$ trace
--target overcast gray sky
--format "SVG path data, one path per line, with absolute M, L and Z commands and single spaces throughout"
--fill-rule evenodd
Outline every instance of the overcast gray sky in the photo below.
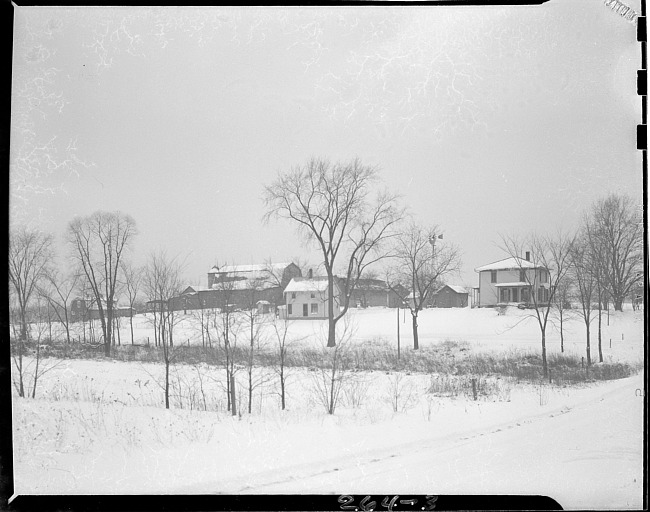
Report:
M 380 169 L 383 182 L 402 197 L 418 221 L 442 226 L 446 240 L 462 248 L 464 267 L 455 284 L 476 285 L 473 268 L 507 256 L 498 248 L 499 233 L 521 234 L 574 228 L 591 202 L 612 192 L 626 193 L 642 204 L 641 155 L 636 151 L 635 130 L 641 116 L 635 81 L 641 58 L 635 26 L 595 0 L 554 0 L 541 6 L 485 7 L 197 8 L 16 8 L 12 119 L 11 222 L 28 222 L 62 239 L 70 219 L 99 209 L 124 211 L 134 218 L 140 232 L 134 243 L 133 259 L 140 264 L 156 248 L 187 259 L 186 282 L 206 284 L 207 272 L 216 261 L 242 264 L 289 260 L 296 256 L 318 262 L 318 253 L 305 247 L 287 220 L 263 225 L 262 189 L 280 172 L 318 155 L 341 161 L 356 157 Z M 67 249 L 61 241 L 58 252 L 63 263 Z M 638 0 L 626 4 L 641 11 Z

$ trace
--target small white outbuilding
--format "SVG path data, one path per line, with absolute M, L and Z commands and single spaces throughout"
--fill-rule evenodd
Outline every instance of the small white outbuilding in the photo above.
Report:
M 289 319 L 323 319 L 328 318 L 328 293 L 329 287 L 327 277 L 317 277 L 307 278 L 295 277 L 289 283 L 284 291 L 286 310 L 282 312 Z M 333 311 L 336 316 L 340 310 L 340 297 L 341 293 L 337 277 L 334 280 L 334 294 Z

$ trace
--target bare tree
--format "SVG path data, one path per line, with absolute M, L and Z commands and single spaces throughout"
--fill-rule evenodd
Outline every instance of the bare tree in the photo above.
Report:
M 569 269 L 570 261 L 570 253 L 574 240 L 574 236 L 559 232 L 554 236 L 533 234 L 522 240 L 515 237 L 501 236 L 503 250 L 513 258 L 519 268 L 522 281 L 528 283 L 528 295 L 541 333 L 543 376 L 548 378 L 548 369 L 546 349 L 546 332 L 548 320 L 559 285 Z M 525 251 L 531 251 L 535 268 L 531 269 L 528 261 L 520 257 Z
M 598 339 L 599 361 L 603 363 L 602 342 L 602 311 L 604 302 L 606 301 L 610 292 L 607 286 L 608 280 L 608 266 L 606 250 L 598 229 L 587 217 L 584 222 L 583 231 L 583 243 L 585 247 L 584 261 L 588 262 L 590 267 L 589 269 L 594 281 L 594 290 L 596 294 L 597 306 L 598 329 L 597 331 Z M 609 313 L 609 304 L 606 305 Z
M 289 319 L 275 317 L 271 324 L 276 351 L 276 360 L 274 369 L 279 379 L 280 389 L 281 409 L 285 411 L 286 405 L 286 384 L 288 376 L 287 363 L 289 352 L 294 339 L 289 337 L 289 330 L 292 323 Z
M 412 221 L 404 231 L 395 237 L 393 254 L 394 258 L 394 264 L 389 270 L 387 276 L 388 285 L 409 307 L 412 318 L 412 327 L 414 346 L 415 350 L 419 349 L 418 330 L 418 314 L 429 301 L 436 287 L 444 276 L 457 271 L 460 267 L 461 263 L 460 251 L 454 245 L 443 245 L 440 241 L 443 237 L 440 226 L 423 227 Z
M 200 330 L 200 334 L 202 343 L 202 347 L 205 349 L 208 345 L 209 335 L 209 328 L 210 310 L 204 308 L 202 304 L 199 304 L 199 307 L 190 311 L 190 316 L 193 320 L 193 325 L 196 326 L 195 320 L 198 324 L 198 329 Z M 201 300 L 199 296 L 197 300 Z
M 336 324 L 348 311 L 350 297 L 364 269 L 385 256 L 382 252 L 383 242 L 390 237 L 393 226 L 402 217 L 402 212 L 396 205 L 396 196 L 387 192 L 379 193 L 373 203 L 370 198 L 371 187 L 378 177 L 377 169 L 362 164 L 358 158 L 347 163 L 332 164 L 327 160 L 314 158 L 301 167 L 295 167 L 285 174 L 280 174 L 272 184 L 265 187 L 264 198 L 267 209 L 265 219 L 276 218 L 287 218 L 294 222 L 307 241 L 314 242 L 322 254 L 323 262 L 328 281 L 328 347 L 335 346 Z M 344 258 L 345 287 L 341 295 L 342 309 L 336 314 L 334 310 L 334 283 L 336 264 Z
M 169 396 L 170 382 L 169 378 L 170 366 L 175 359 L 176 355 L 173 344 L 173 332 L 175 324 L 174 312 L 171 300 L 181 292 L 181 276 L 182 266 L 175 258 L 169 259 L 163 251 L 160 252 L 151 254 L 143 275 L 143 288 L 153 307 L 153 313 L 156 320 L 155 325 L 157 326 L 159 343 L 162 349 L 163 360 L 165 365 L 165 383 L 164 387 L 166 408 L 169 408 Z
M 264 384 L 268 379 L 260 375 L 255 376 L 254 372 L 256 355 L 261 343 L 260 331 L 262 326 L 263 316 L 258 313 L 257 302 L 265 283 L 264 280 L 258 279 L 250 280 L 246 292 L 246 304 L 243 313 L 248 329 L 248 345 L 245 350 L 246 360 L 247 384 L 248 406 L 248 413 L 252 414 L 252 403 L 254 390 Z
M 12 357 L 16 372 L 13 379 L 14 386 L 20 397 L 30 396 L 35 399 L 39 379 L 45 374 L 61 364 L 61 360 L 50 360 L 46 365 L 41 354 L 41 346 L 45 333 L 48 328 L 46 322 L 43 322 L 45 313 L 42 306 L 41 297 L 39 296 L 35 312 L 33 335 L 34 348 L 33 351 L 33 359 L 26 360 L 25 356 L 29 355 L 29 350 L 24 340 L 20 339 L 16 340 L 16 346 L 12 348 Z M 31 380 L 31 392 L 29 386 Z
M 138 294 L 142 284 L 143 270 L 134 266 L 129 262 L 122 260 L 121 265 L 124 289 L 126 293 L 130 310 L 130 315 L 129 320 L 132 346 L 134 343 L 133 314 Z
M 27 340 L 29 335 L 26 315 L 29 305 L 37 286 L 48 274 L 51 261 L 53 256 L 52 241 L 51 235 L 21 226 L 11 230 L 9 242 L 9 276 L 12 290 L 18 305 L 20 325 L 20 340 Z
M 564 352 L 564 325 L 567 319 L 571 314 L 571 298 L 573 297 L 574 289 L 574 283 L 572 274 L 569 271 L 558 284 L 553 303 L 553 310 L 559 322 L 559 329 L 561 345 L 561 352 Z
M 589 216 L 585 222 L 593 243 L 598 245 L 601 259 L 602 275 L 600 281 L 612 300 L 616 311 L 621 311 L 624 299 L 642 278 L 641 272 L 643 265 L 643 226 L 641 220 L 637 214 L 631 197 L 623 195 L 612 194 L 604 199 L 598 200 L 593 206 Z
M 224 351 L 224 364 L 226 372 L 227 411 L 234 411 L 236 406 L 233 402 L 234 391 L 231 387 L 237 370 L 236 365 L 239 354 L 237 348 L 238 337 L 242 326 L 237 314 L 234 310 L 234 303 L 237 290 L 237 281 L 226 276 L 213 283 L 213 287 L 218 293 L 218 306 L 211 318 L 213 331 L 218 342 L 217 346 Z M 210 340 L 212 336 L 208 335 Z
M 333 415 L 337 407 L 343 386 L 349 375 L 350 360 L 349 356 L 350 348 L 350 343 L 354 330 L 350 322 L 344 322 L 343 328 L 337 339 L 338 343 L 334 344 L 334 349 L 330 351 L 329 340 L 326 348 L 324 348 L 322 356 L 322 365 L 312 375 L 313 390 L 315 391 L 317 399 L 325 409 L 328 414 Z
M 79 297 L 83 302 L 78 304 L 75 313 L 77 313 L 77 318 L 81 319 L 82 327 L 83 343 L 89 342 L 94 343 L 93 329 L 92 324 L 92 319 L 90 315 L 90 306 L 95 302 L 91 298 L 92 292 L 86 276 L 81 267 L 77 272 L 80 277 L 79 277 L 76 291 Z M 88 330 L 88 338 L 85 336 Z
M 68 225 L 68 240 L 73 249 L 73 255 L 79 262 L 88 281 L 98 308 L 104 339 L 105 354 L 110 355 L 111 346 L 113 342 L 113 333 L 112 329 L 116 288 L 118 284 L 118 274 L 120 263 L 136 232 L 135 222 L 131 217 L 120 212 L 109 212 L 97 211 L 89 216 L 76 218 Z M 106 306 L 104 310 L 104 299 Z
M 67 343 L 71 343 L 70 328 L 70 314 L 69 303 L 71 295 L 76 290 L 80 275 L 74 271 L 66 276 L 55 270 L 52 270 L 45 279 L 45 284 L 39 288 L 40 293 L 47 301 L 54 311 L 59 321 L 63 326 L 65 330 Z
M 576 284 L 578 297 L 581 305 L 580 314 L 585 324 L 586 334 L 586 347 L 587 365 L 591 366 L 591 350 L 590 343 L 592 312 L 592 305 L 593 297 L 596 286 L 595 264 L 591 259 L 590 245 L 584 232 L 581 237 L 577 238 L 571 249 L 571 263 L 570 272 L 572 277 Z

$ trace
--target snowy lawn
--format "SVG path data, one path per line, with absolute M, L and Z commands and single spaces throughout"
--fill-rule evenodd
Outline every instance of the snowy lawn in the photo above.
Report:
M 36 400 L 14 397 L 13 408 L 15 493 L 19 494 L 244 493 L 512 493 L 549 495 L 566 508 L 641 508 L 643 419 L 642 376 L 568 387 L 487 377 L 490 392 L 474 401 L 470 391 L 446 397 L 437 382 L 450 376 L 376 371 L 347 372 L 335 414 L 327 415 L 314 387 L 320 371 L 311 368 L 290 368 L 286 411 L 280 411 L 277 376 L 270 367 L 255 369 L 257 382 L 250 416 L 247 412 L 246 373 L 241 368 L 237 375 L 238 403 L 244 414 L 233 417 L 225 410 L 224 369 L 203 364 L 172 366 L 172 380 L 185 398 L 165 411 L 160 383 L 165 368 L 160 364 L 101 360 L 63 360 L 40 380 Z M 537 325 L 516 309 L 501 317 L 493 310 L 425 310 L 420 320 L 422 348 L 450 339 L 466 341 L 471 353 L 488 352 L 497 355 L 514 349 L 539 350 Z M 643 358 L 643 312 L 612 313 L 609 326 L 603 323 L 603 353 L 607 360 L 637 362 Z M 379 340 L 395 342 L 396 310 L 378 309 L 354 312 L 357 341 Z M 304 321 L 291 324 L 292 335 L 303 338 L 300 344 L 319 346 L 320 321 Z M 565 350 L 584 355 L 584 336 L 580 321 L 573 318 L 565 328 Z M 549 353 L 559 352 L 559 334 L 551 329 L 548 341 Z M 401 333 L 403 350 L 408 350 L 410 324 L 408 314 Z M 195 343 L 191 324 L 180 329 Z M 137 317 L 139 333 L 146 332 L 146 324 Z
M 518 348 L 540 350 L 540 330 L 533 310 L 508 309 L 505 315 L 499 315 L 497 309 L 489 308 L 474 309 L 464 308 L 439 309 L 435 308 L 421 311 L 418 318 L 420 347 L 424 347 L 448 340 L 463 340 L 471 343 L 473 348 L 488 350 Z M 633 312 L 628 303 L 624 312 L 610 311 L 609 315 L 604 311 L 602 317 L 602 346 L 605 354 L 615 355 L 617 359 L 637 360 L 643 353 L 643 311 Z M 385 308 L 350 309 L 348 315 L 354 330 L 354 341 L 363 341 L 380 339 L 397 345 L 397 310 Z M 566 351 L 584 355 L 586 338 L 584 322 L 580 318 L 577 310 L 569 310 L 563 327 Z M 177 313 L 180 320 L 174 331 L 174 336 L 177 344 L 202 345 L 201 324 L 198 311 L 188 310 L 187 314 Z M 296 320 L 291 322 L 290 331 L 293 337 L 301 338 L 305 344 L 318 345 L 327 331 L 326 320 Z M 153 325 L 150 316 L 140 314 L 134 317 L 134 343 L 139 344 L 154 343 Z M 399 314 L 401 346 L 408 349 L 413 343 L 410 312 L 402 309 Z M 549 352 L 560 351 L 559 321 L 551 314 L 547 331 L 547 345 Z M 125 345 L 131 342 L 129 319 L 123 317 L 120 321 L 120 341 Z M 591 324 L 591 343 L 593 355 L 597 355 L 597 311 Z M 261 333 L 270 339 L 272 315 L 261 315 L 260 319 L 266 323 Z M 81 324 L 74 324 L 74 338 L 81 336 Z M 95 331 L 100 332 L 99 322 L 95 321 Z M 612 350 L 608 349 L 611 338 Z

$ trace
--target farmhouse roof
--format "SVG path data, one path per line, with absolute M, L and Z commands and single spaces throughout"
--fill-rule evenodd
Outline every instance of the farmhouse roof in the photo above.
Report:
M 327 290 L 328 284 L 327 277 L 316 277 L 310 278 L 294 277 L 289 283 L 283 292 L 299 292 L 314 291 L 323 292 Z
M 542 266 L 518 257 L 512 257 L 501 260 L 479 267 L 475 268 L 475 272 L 479 272 L 493 270 L 515 270 L 529 268 L 531 269 L 536 268 L 542 268 Z

